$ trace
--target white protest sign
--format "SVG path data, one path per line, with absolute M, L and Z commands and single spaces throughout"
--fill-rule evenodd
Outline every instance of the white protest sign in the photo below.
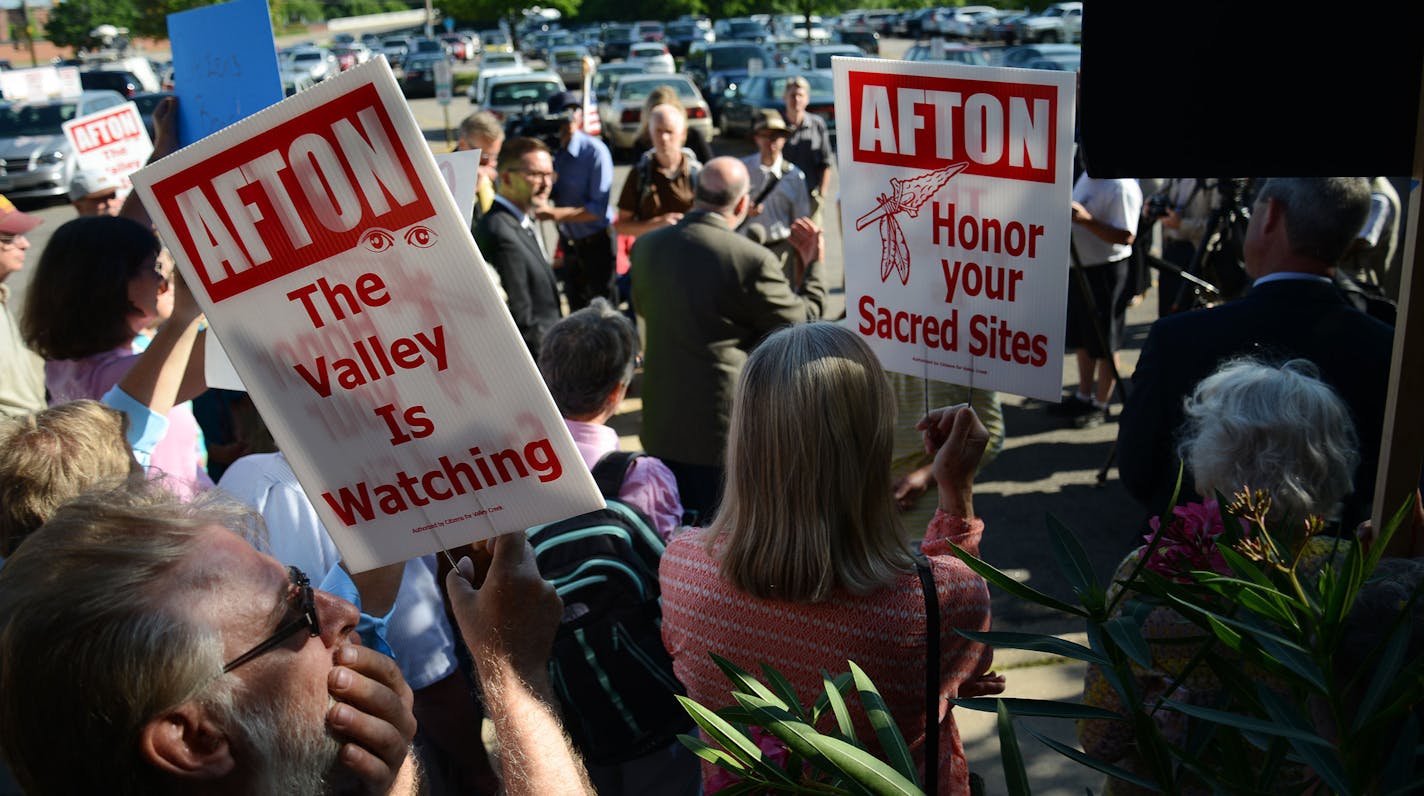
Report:
M 601 497 L 490 278 L 486 266 L 384 59 L 379 57 L 258 113 L 134 174 L 134 186 L 171 247 L 181 270 L 349 567 L 355 572 L 602 507 Z
M 1069 251 L 1074 75 L 1070 73 L 837 57 L 833 62 L 837 121 L 848 323 L 870 345 L 887 369 L 936 380 L 1057 401 L 1061 393 Z
M 14 102 L 25 101 L 37 101 L 62 97 L 78 97 L 83 91 L 77 67 L 61 67 L 48 66 L 0 71 L 0 92 L 6 101 Z
M 442 177 L 451 193 L 463 218 L 472 218 L 480 155 L 479 149 L 447 153 L 436 153 L 434 157 Z M 215 333 L 210 330 L 205 337 L 204 359 L 206 383 L 211 388 L 245 391 L 246 389 Z
M 114 177 L 125 188 L 129 187 L 129 176 L 147 162 L 153 148 L 140 112 L 134 103 L 130 102 L 64 122 L 61 127 L 76 152 L 79 171 L 105 172 Z

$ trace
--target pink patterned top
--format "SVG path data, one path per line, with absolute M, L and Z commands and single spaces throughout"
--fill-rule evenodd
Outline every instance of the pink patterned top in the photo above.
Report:
M 692 699 L 715 709 L 731 704 L 728 681 L 707 654 L 712 651 L 757 674 L 765 662 L 787 676 L 805 705 L 823 690 L 821 671 L 845 672 L 847 660 L 855 661 L 877 685 L 918 763 L 923 763 L 924 725 L 925 607 L 920 581 L 914 572 L 903 574 L 894 584 L 862 597 L 839 591 L 830 599 L 820 603 L 793 603 L 749 597 L 721 579 L 717 561 L 706 552 L 706 531 L 685 533 L 671 541 L 660 564 L 664 642 L 673 660 L 675 672 Z M 941 698 L 956 698 L 961 685 L 990 670 L 992 649 L 957 635 L 953 629 L 989 630 L 990 601 L 986 583 L 952 554 L 948 540 L 977 555 L 984 524 L 978 519 L 964 520 L 937 511 L 928 528 L 922 551 L 930 558 L 940 603 Z M 951 710 L 942 702 L 938 758 L 940 793 L 969 794 L 967 763 Z M 873 731 L 851 698 L 858 737 L 873 737 Z M 713 771 L 704 765 L 704 783 Z

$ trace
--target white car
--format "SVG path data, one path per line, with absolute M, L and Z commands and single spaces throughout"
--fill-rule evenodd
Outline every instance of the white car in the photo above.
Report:
M 297 49 L 291 52 L 287 60 L 289 71 L 300 74 L 305 73 L 312 82 L 320 82 L 334 76 L 341 70 L 336 57 L 331 51 L 325 48 L 310 47 Z
M 482 57 L 480 70 L 467 91 L 467 96 L 473 104 L 480 104 L 484 98 L 487 83 L 494 78 L 509 75 L 527 74 L 534 71 L 524 64 L 522 57 L 518 53 L 498 52 L 486 52 Z
M 491 78 L 487 84 L 482 104 L 484 110 L 490 111 L 503 121 L 509 116 L 531 112 L 539 114 L 547 113 L 547 101 L 554 95 L 566 90 L 563 81 L 554 72 L 527 72 L 523 74 L 504 75 Z
M 630 44 L 627 62 L 642 66 L 648 74 L 670 74 L 675 71 L 674 60 L 666 45 L 659 42 L 647 42 Z
M 710 108 L 690 77 L 684 74 L 659 74 L 655 75 L 623 75 L 612 89 L 610 99 L 599 102 L 599 112 L 604 137 L 611 148 L 616 150 L 633 148 L 642 123 L 643 104 L 656 87 L 666 85 L 672 87 L 688 114 L 688 126 L 697 128 L 710 143 L 713 136 Z

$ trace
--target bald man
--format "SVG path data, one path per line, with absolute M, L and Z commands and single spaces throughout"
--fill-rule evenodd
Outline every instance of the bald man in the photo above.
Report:
M 642 442 L 645 449 L 665 462 L 677 478 L 684 507 L 699 522 L 708 520 L 720 499 L 723 456 L 735 382 L 750 349 L 770 331 L 787 324 L 821 318 L 826 295 L 821 262 L 812 262 L 798 278 L 786 274 L 768 249 L 733 232 L 750 211 L 749 178 L 745 166 L 737 158 L 721 157 L 712 160 L 701 170 L 692 208 L 674 225 L 650 231 L 638 239 L 630 253 L 634 303 L 646 323 Z

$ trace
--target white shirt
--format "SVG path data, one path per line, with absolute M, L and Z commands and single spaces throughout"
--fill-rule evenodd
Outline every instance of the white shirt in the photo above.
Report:
M 778 155 L 776 162 L 769 166 L 762 164 L 760 154 L 755 154 L 742 159 L 749 172 L 749 195 L 753 201 L 759 196 L 765 185 L 777 174 L 781 176 L 776 186 L 761 203 L 762 213 L 750 218 L 748 223 L 760 224 L 767 229 L 766 242 L 774 242 L 787 239 L 790 234 L 790 226 L 796 219 L 810 216 L 810 197 L 805 172 Z
M 1143 204 L 1142 192 L 1135 179 L 1094 179 L 1083 173 L 1074 186 L 1072 200 L 1083 205 L 1099 224 L 1136 234 Z M 1129 256 L 1132 250 L 1131 244 L 1115 244 L 1105 241 L 1081 224 L 1071 224 L 1072 243 L 1075 247 L 1080 265 L 1090 266 L 1116 262 Z

